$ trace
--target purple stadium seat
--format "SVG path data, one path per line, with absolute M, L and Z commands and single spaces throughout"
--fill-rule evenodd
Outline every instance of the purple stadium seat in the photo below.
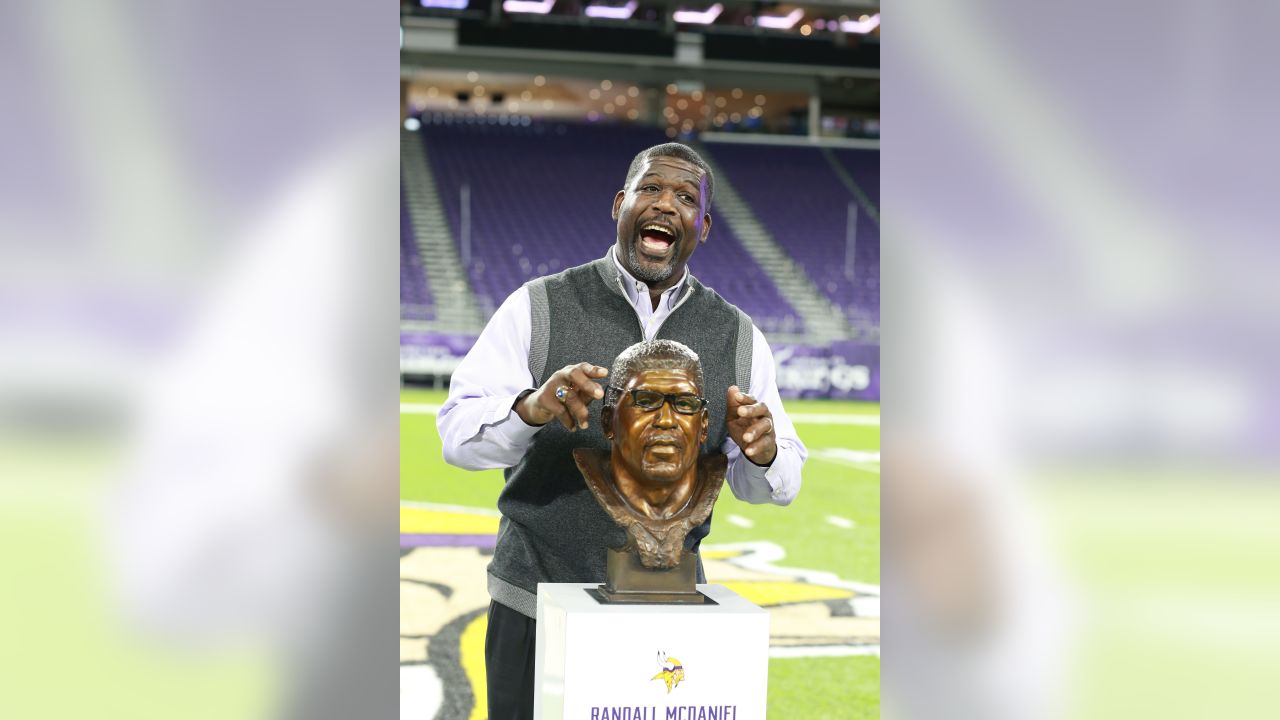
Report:
M 864 150 L 840 149 L 833 152 L 842 166 L 850 175 L 854 181 L 878 209 L 880 205 L 879 186 L 879 152 L 875 150 Z
M 527 280 L 601 257 L 617 236 L 610 212 L 615 193 L 622 187 L 628 165 L 637 151 L 666 140 L 660 129 L 640 126 L 543 121 L 522 122 L 424 115 L 421 133 L 451 229 L 461 239 L 461 187 L 470 188 L 471 260 L 467 270 L 485 316 L 489 316 L 508 295 Z M 689 265 L 697 278 L 748 313 L 763 331 L 801 332 L 804 328 L 797 314 L 778 293 L 774 283 L 744 249 L 725 221 L 713 221 L 710 239 L 693 254 Z
M 875 330 L 879 327 L 879 224 L 856 204 L 857 228 L 852 276 L 846 272 L 847 225 L 853 196 L 817 148 L 746 145 L 725 143 L 710 145 L 709 152 L 760 221 L 829 299 L 842 308 L 856 329 Z M 878 204 L 878 156 L 857 156 L 855 181 Z
M 402 181 L 400 195 L 400 290 L 401 318 L 409 320 L 430 320 L 435 318 L 435 310 L 418 246 L 415 240 L 412 223 L 407 209 Z

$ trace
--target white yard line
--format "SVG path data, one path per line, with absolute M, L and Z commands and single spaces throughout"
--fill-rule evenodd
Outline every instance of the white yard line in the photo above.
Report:
M 771 658 L 835 657 L 848 656 L 880 656 L 880 645 L 862 645 L 858 646 L 848 645 L 818 646 L 776 646 L 770 647 L 769 654 Z
M 844 529 L 851 529 L 856 525 L 853 521 L 840 516 L 828 515 L 825 518 L 826 522 L 834 526 Z
M 881 475 L 880 470 L 878 465 L 868 465 L 850 464 L 840 463 L 845 465 L 850 469 L 879 477 Z
M 880 426 L 880 415 L 857 415 L 810 413 L 788 413 L 789 418 L 795 423 L 801 423 L 835 425 Z
M 810 455 L 828 460 L 842 461 L 850 463 L 864 464 L 869 463 L 880 463 L 882 454 L 878 451 L 869 451 L 844 448 L 819 448 L 812 451 Z
M 880 597 L 880 586 L 871 584 L 844 580 L 833 573 L 825 571 L 796 568 L 774 565 L 785 557 L 785 552 L 781 546 L 769 541 L 753 541 L 749 542 L 704 544 L 705 550 L 744 551 L 742 555 L 726 558 L 726 562 L 745 568 L 788 577 L 812 584 L 848 589 L 861 594 Z
M 734 514 L 729 514 L 726 519 L 728 522 L 739 527 L 746 528 L 751 528 L 754 526 L 754 522 L 747 518 Z
M 880 453 L 840 448 L 816 448 L 810 450 L 809 459 L 829 462 L 870 474 L 880 476 Z
M 495 517 L 500 517 L 501 513 L 497 509 L 471 507 L 455 505 L 426 502 L 407 500 L 402 499 L 399 504 L 403 508 L 410 508 L 444 512 L 450 512 Z

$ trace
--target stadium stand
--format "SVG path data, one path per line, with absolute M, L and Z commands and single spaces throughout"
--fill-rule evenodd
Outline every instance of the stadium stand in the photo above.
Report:
M 408 320 L 432 320 L 435 316 L 435 309 L 422 260 L 415 238 L 413 225 L 409 213 L 402 181 L 400 192 L 400 289 L 401 318 Z
M 868 335 L 879 335 L 879 220 L 866 213 L 818 148 L 721 143 L 709 147 L 713 157 L 776 240 L 806 272 L 820 290 L 846 314 L 852 324 Z M 857 213 L 856 244 L 851 276 L 845 262 L 850 203 Z M 871 181 L 872 165 L 857 157 L 856 172 L 874 191 L 878 201 L 878 180 Z M 878 155 L 869 153 L 875 161 L 874 172 L 878 178 Z
M 878 210 L 880 205 L 879 186 L 879 150 L 864 150 L 836 149 L 832 152 L 842 167 L 848 172 L 852 179 Z
M 422 137 L 453 236 L 462 241 L 462 187 L 467 186 L 470 198 L 470 249 L 469 278 L 486 318 L 514 290 L 528 280 L 600 257 L 617 232 L 608 211 L 632 157 L 638 150 L 667 140 L 660 129 L 643 126 L 507 119 L 505 123 L 471 117 L 426 114 L 422 119 Z M 772 279 L 751 257 L 726 223 L 715 223 L 710 240 L 695 253 L 689 265 L 698 278 L 749 314 L 764 333 L 802 334 L 803 320 L 779 293 Z

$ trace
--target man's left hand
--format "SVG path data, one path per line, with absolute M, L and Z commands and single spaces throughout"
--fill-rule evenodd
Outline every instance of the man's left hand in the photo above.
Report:
M 773 420 L 768 406 L 744 393 L 735 385 L 729 387 L 727 401 L 727 427 L 731 438 L 743 451 L 749 460 L 759 466 L 768 466 L 773 462 L 777 451 Z

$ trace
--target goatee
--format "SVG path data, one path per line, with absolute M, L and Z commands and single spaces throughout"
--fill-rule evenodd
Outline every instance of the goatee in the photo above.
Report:
M 636 279 L 649 283 L 665 281 L 672 275 L 676 258 L 676 249 L 673 242 L 673 254 L 665 266 L 658 268 L 651 268 L 642 264 L 636 248 L 636 244 L 632 243 L 629 248 L 628 255 L 628 269 Z

